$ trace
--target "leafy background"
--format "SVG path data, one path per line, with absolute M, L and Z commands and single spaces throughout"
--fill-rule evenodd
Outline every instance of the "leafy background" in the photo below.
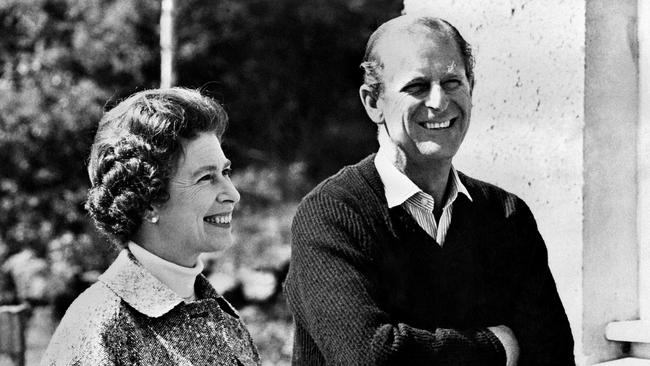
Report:
M 177 0 L 176 29 L 178 38 L 176 59 L 177 85 L 197 88 L 221 101 L 232 119 L 224 141 L 224 149 L 236 168 L 233 178 L 242 195 L 233 224 L 237 243 L 225 253 L 205 256 L 207 277 L 240 310 L 258 346 L 265 365 L 289 365 L 292 343 L 291 316 L 280 291 L 290 256 L 289 228 L 298 200 L 320 180 L 376 149 L 373 125 L 368 122 L 356 95 L 361 76 L 359 66 L 367 38 L 378 24 L 401 13 L 401 0 L 230 0 L 215 1 Z M 133 92 L 158 86 L 160 69 L 159 38 L 160 1 L 156 0 L 1 0 L 0 5 L 0 269 L 0 304 L 28 303 L 32 306 L 28 335 L 28 365 L 37 363 L 54 327 L 71 301 L 107 267 L 118 252 L 94 230 L 83 207 L 88 185 L 84 163 L 101 113 Z

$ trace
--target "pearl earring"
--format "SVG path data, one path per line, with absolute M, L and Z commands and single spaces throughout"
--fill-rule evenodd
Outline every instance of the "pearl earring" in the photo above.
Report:
M 151 223 L 155 224 L 159 221 L 159 217 L 156 216 L 151 219 Z

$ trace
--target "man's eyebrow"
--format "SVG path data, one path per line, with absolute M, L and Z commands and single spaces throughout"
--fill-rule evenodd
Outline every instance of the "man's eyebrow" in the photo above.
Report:
M 453 71 L 452 72 L 444 73 L 446 74 L 442 77 L 444 78 L 461 77 L 465 74 L 463 72 Z
M 406 79 L 410 81 L 416 81 L 427 80 L 427 77 L 423 75 L 419 74 L 413 74 L 415 75 L 411 75 L 407 78 Z
M 421 81 L 425 81 L 427 80 L 426 76 L 423 75 L 419 73 L 415 74 L 406 75 L 402 78 L 398 81 L 403 84 L 409 84 L 415 82 Z

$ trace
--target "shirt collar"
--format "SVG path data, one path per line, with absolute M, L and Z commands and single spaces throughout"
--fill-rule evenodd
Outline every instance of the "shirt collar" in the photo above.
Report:
M 146 270 L 137 260 L 129 250 L 123 249 L 113 263 L 98 279 L 129 305 L 139 312 L 149 317 L 157 318 L 167 313 L 179 304 L 184 302 L 180 296 Z M 209 283 L 203 276 L 196 276 L 196 290 L 198 299 L 213 298 L 219 300 L 219 296 Z
M 452 164 L 451 170 L 452 178 L 455 184 L 458 193 L 461 193 L 466 196 L 469 200 L 469 201 L 473 202 L 473 200 L 469 192 L 465 186 L 460 179 L 459 175 L 456 169 L 455 169 Z
M 393 165 L 389 157 L 389 151 L 381 144 L 378 152 L 375 157 L 374 161 L 377 171 L 384 186 L 384 192 L 389 208 L 392 208 L 401 205 L 411 197 L 423 191 L 419 187 Z M 473 201 L 468 191 L 461 181 L 455 168 L 452 165 L 451 172 L 452 183 L 458 193 L 462 193 L 471 201 Z M 457 196 L 449 197 L 448 202 L 453 202 Z
M 388 155 L 388 151 L 380 146 L 379 150 L 375 157 L 374 161 L 377 171 L 384 186 L 384 192 L 389 208 L 392 208 L 403 204 L 407 199 L 421 191 L 419 187 L 414 183 L 404 174 L 397 169 L 391 162 Z

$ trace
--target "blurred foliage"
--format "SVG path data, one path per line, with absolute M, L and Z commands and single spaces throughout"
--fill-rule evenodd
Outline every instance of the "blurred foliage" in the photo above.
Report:
M 233 121 L 227 134 L 226 145 L 236 164 L 304 163 L 309 178 L 319 180 L 339 169 L 344 164 L 357 161 L 375 148 L 375 128 L 367 119 L 358 97 L 361 74 L 359 67 L 367 38 L 378 24 L 398 14 L 402 7 L 402 1 L 388 0 L 222 0 L 207 8 L 201 0 L 179 1 L 178 21 L 178 80 L 181 85 L 200 87 L 224 102 Z
M 368 35 L 377 25 L 401 12 L 402 0 L 226 0 L 216 1 L 178 0 L 176 16 L 177 42 L 177 85 L 199 88 L 224 103 L 231 119 L 223 147 L 237 170 L 233 178 L 243 197 L 235 221 L 236 245 L 225 255 L 208 259 L 213 264 L 207 274 L 239 300 L 252 322 L 253 335 L 269 341 L 259 348 L 265 356 L 280 363 L 287 361 L 291 350 L 287 334 L 290 320 L 279 291 L 289 256 L 289 226 L 298 200 L 319 180 L 376 149 L 373 126 L 364 114 L 357 92 L 362 76 L 359 68 Z M 135 91 L 159 86 L 159 0 L 2 0 L 0 4 L 0 203 L 0 304 L 26 299 L 34 303 L 55 303 L 55 314 L 60 315 L 69 302 L 111 262 L 117 251 L 95 232 L 83 208 L 88 185 L 85 162 L 97 123 L 103 111 Z
M 281 282 L 287 274 L 290 251 L 290 224 L 298 204 L 275 199 L 254 205 L 243 205 L 236 209 L 233 220 L 233 232 L 236 243 L 225 252 L 218 255 L 205 253 L 206 267 L 212 269 L 206 274 L 213 285 L 238 309 L 251 334 L 260 354 L 263 365 L 290 365 L 293 340 L 292 319 L 281 291 Z M 246 174 L 234 176 L 236 183 L 251 177 L 264 178 L 265 170 L 249 170 Z
M 366 39 L 374 26 L 400 12 L 401 0 L 230 0 L 214 2 L 189 0 L 178 2 L 177 17 L 178 48 L 177 61 L 178 84 L 202 89 L 224 103 L 232 119 L 224 146 L 237 167 L 267 169 L 277 192 L 261 191 L 283 199 L 297 199 L 317 181 L 374 150 L 374 127 L 367 122 L 356 94 L 361 75 L 358 68 Z M 158 32 L 159 0 L 6 0 L 0 3 L 0 104 L 0 245 L 0 255 L 5 256 L 30 247 L 40 258 L 47 255 L 49 242 L 68 232 L 77 235 L 91 232 L 82 207 L 87 188 L 85 162 L 96 124 L 103 110 L 134 91 L 157 86 L 159 70 Z M 259 195 L 259 187 L 251 187 L 251 195 Z
M 284 298 L 279 301 L 266 307 L 254 306 L 247 306 L 241 309 L 240 314 L 251 334 L 258 349 L 263 366 L 287 366 L 291 365 L 291 358 L 293 347 L 293 325 L 291 321 L 291 315 L 284 303 Z

